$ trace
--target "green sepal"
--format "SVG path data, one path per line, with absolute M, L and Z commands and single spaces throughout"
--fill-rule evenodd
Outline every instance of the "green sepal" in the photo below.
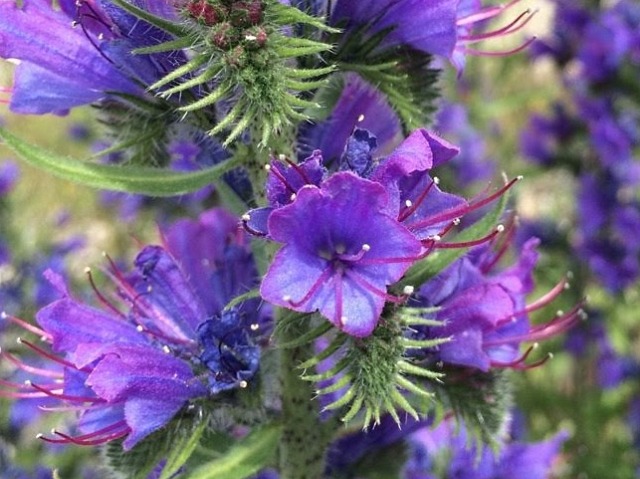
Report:
M 146 479 L 161 461 L 172 458 L 172 469 L 182 457 L 181 451 L 191 454 L 196 447 L 192 443 L 192 436 L 197 435 L 199 439 L 208 422 L 199 415 L 184 410 L 164 427 L 145 438 L 129 451 L 123 451 L 121 440 L 110 442 L 101 449 L 105 465 L 116 474 L 116 477 L 125 477 L 129 479 Z
M 249 291 L 234 298 L 225 305 L 223 311 L 227 311 L 239 304 L 247 300 L 261 297 L 260 296 L 260 292 L 257 288 Z
M 452 409 L 456 416 L 463 421 L 472 439 L 489 446 L 497 450 L 505 436 L 511 409 L 513 405 L 513 387 L 507 370 L 494 370 L 486 373 L 478 371 L 473 374 L 466 372 L 462 381 L 450 381 L 437 385 L 437 395 L 445 405 Z
M 245 438 L 228 449 L 221 458 L 209 462 L 200 466 L 190 474 L 185 479 L 244 479 L 253 475 L 274 462 L 281 433 L 281 425 L 273 424 L 255 429 Z
M 193 39 L 186 37 L 181 37 L 174 40 L 172 40 L 155 45 L 133 49 L 131 53 L 138 55 L 143 54 L 148 54 L 161 53 L 170 51 L 179 50 L 190 47 L 193 43 Z
M 278 345 L 279 348 L 290 349 L 299 347 L 305 345 L 318 338 L 333 328 L 332 324 L 327 321 L 323 321 L 322 323 L 317 326 L 294 340 L 286 342 L 280 343 Z M 313 315 L 305 315 L 310 317 Z
M 394 289 L 401 290 L 406 286 L 418 286 L 423 284 L 442 271 L 466 252 L 469 248 L 456 248 L 452 249 L 436 250 L 431 253 L 424 259 L 412 266 Z M 504 193 L 500 198 L 495 208 L 476 223 L 460 232 L 455 238 L 455 242 L 460 242 L 471 241 L 484 236 L 490 231 L 496 227 L 506 208 L 508 200 L 508 193 Z
M 340 29 L 332 27 L 327 24 L 325 19 L 309 15 L 294 7 L 283 4 L 275 1 L 269 8 L 268 12 L 270 13 L 271 17 L 269 20 L 278 25 L 284 26 L 288 26 L 292 24 L 305 24 L 330 33 L 341 33 Z
M 182 37 L 188 35 L 189 31 L 179 24 L 154 15 L 124 0 L 113 0 L 113 3 L 132 15 L 162 30 L 175 36 Z
M 109 165 L 86 162 L 52 153 L 24 141 L 0 127 L 0 139 L 22 159 L 33 166 L 64 179 L 96 188 L 158 197 L 163 196 L 174 196 L 193 192 L 212 183 L 216 179 L 220 178 L 224 173 L 238 166 L 237 160 L 233 158 L 217 165 L 194 172 L 180 172 L 149 167 Z
M 173 445 L 168 456 L 167 457 L 166 462 L 159 479 L 171 479 L 189 459 L 195 451 L 207 425 L 207 421 L 200 421 L 198 425 L 195 427 L 190 435 L 185 435 L 181 437 L 181 441 Z

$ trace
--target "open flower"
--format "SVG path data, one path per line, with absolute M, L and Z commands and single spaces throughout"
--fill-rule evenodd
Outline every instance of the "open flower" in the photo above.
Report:
M 348 172 L 335 173 L 319 187 L 306 185 L 298 191 L 296 201 L 276 210 L 269 216 L 268 225 L 271 238 L 285 245 L 276 255 L 262 283 L 261 294 L 268 302 L 303 312 L 312 312 L 318 310 L 337 327 L 354 336 L 367 336 L 373 331 L 386 301 L 395 299 L 386 292 L 387 286 L 397 281 L 411 264 L 411 259 L 420 253 L 421 245 L 406 228 L 384 212 L 389 197 L 382 186 Z
M 214 209 L 203 214 L 198 221 L 184 220 L 165 231 L 166 246 L 147 246 L 137 256 L 134 269 L 125 275 L 110 261 L 109 274 L 116 287 L 114 294 L 104 294 L 95 287 L 89 270 L 89 277 L 101 307 L 84 304 L 69 293 L 60 276 L 50 272 L 47 277 L 56 286 L 62 297 L 39 311 L 36 317 L 39 328 L 3 313 L 3 317 L 40 336 L 50 345 L 50 351 L 27 339 L 19 339 L 20 343 L 51 362 L 51 367 L 35 367 L 6 352 L 2 356 L 32 376 L 23 386 L 5 381 L 2 395 L 15 398 L 54 398 L 64 404 L 59 409 L 79 410 L 78 436 L 72 436 L 55 430 L 52 437 L 42 437 L 48 442 L 93 445 L 124 437 L 123 447 L 128 450 L 151 433 L 165 425 L 187 404 L 201 398 L 247 385 L 258 369 L 259 351 L 252 337 L 260 327 L 260 312 L 255 302 L 227 310 L 221 309 L 230 299 L 255 285 L 255 270 L 244 236 L 238 233 L 236 220 L 226 212 Z

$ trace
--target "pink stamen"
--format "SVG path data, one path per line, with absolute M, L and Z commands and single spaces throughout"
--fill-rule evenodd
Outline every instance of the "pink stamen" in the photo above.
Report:
M 499 29 L 488 32 L 463 36 L 459 36 L 458 39 L 468 43 L 478 42 L 484 40 L 507 35 L 514 33 L 520 30 L 529 23 L 529 22 L 535 15 L 538 11 L 525 10 L 514 20 L 506 26 Z M 524 17 L 526 19 L 521 22 Z
M 309 178 L 306 173 L 299 165 L 288 158 L 284 159 L 289 165 L 295 169 L 295 170 L 301 177 L 306 184 L 313 184 L 311 180 Z
M 498 368 L 508 368 L 522 371 L 527 370 L 533 369 L 540 366 L 544 364 L 553 357 L 551 353 L 548 354 L 543 358 L 539 360 L 532 363 L 526 364 L 525 362 L 528 356 L 535 347 L 531 346 L 524 355 L 517 359 L 511 362 L 505 363 L 500 362 L 496 361 L 491 361 L 491 366 Z
M 52 335 L 37 327 L 19 318 L 7 314 L 3 312 L 0 315 L 1 319 L 6 319 L 19 326 L 25 330 L 33 333 L 49 341 L 53 340 L 52 339 Z
M 498 57 L 507 56 L 521 52 L 534 42 L 537 38 L 537 36 L 533 36 L 519 46 L 513 49 L 505 51 L 483 51 L 469 48 L 465 47 L 462 49 L 465 54 L 477 56 L 494 57 Z
M 293 194 L 297 193 L 296 192 L 296 191 L 278 169 L 277 166 L 273 166 L 269 168 L 269 172 L 275 175 L 276 178 L 280 180 L 283 185 Z
M 466 205 L 454 208 L 441 214 L 415 223 L 407 226 L 411 229 L 416 229 L 426 227 L 446 221 L 454 220 L 463 216 L 463 215 L 476 210 L 492 202 L 507 192 L 514 184 L 522 179 L 522 177 L 518 176 L 507 183 L 502 187 L 492 194 L 486 197 Z
M 529 313 L 537 310 L 547 305 L 557 298 L 569 285 L 568 280 L 565 278 L 556 284 L 551 290 L 541 297 L 532 303 L 526 306 L 523 313 Z
M 93 277 L 91 270 L 87 268 L 86 272 L 90 285 L 92 289 L 96 295 L 101 304 L 102 304 L 113 312 L 117 315 L 123 318 L 127 317 L 120 311 L 100 292 L 95 283 Z
M 499 262 L 506 252 L 511 244 L 515 234 L 514 219 L 513 214 L 509 219 L 506 229 L 506 231 L 502 238 L 501 242 L 497 248 L 497 251 L 493 255 L 488 262 L 484 263 L 480 266 L 480 270 L 485 274 L 491 271 L 495 265 Z
M 63 393 L 58 393 L 57 390 L 50 390 L 43 386 L 30 382 L 29 385 L 35 389 L 51 397 L 58 399 L 67 401 L 80 402 L 87 402 L 96 404 L 106 402 L 102 399 L 97 397 L 81 396 L 68 395 Z
M 291 299 L 283 299 L 295 308 L 300 306 L 307 302 L 312 296 L 316 294 L 321 285 L 328 279 L 332 271 L 332 266 L 328 265 L 309 290 L 301 300 L 295 301 Z
M 21 338 L 18 338 L 17 340 L 19 344 L 23 344 L 41 356 L 51 360 L 64 366 L 71 368 L 71 369 L 89 372 L 90 370 L 84 368 L 80 369 L 76 367 L 73 363 L 67 361 L 53 354 L 48 352 Z
M 433 248 L 437 249 L 449 249 L 466 248 L 475 246 L 483 244 L 488 242 L 492 240 L 499 234 L 503 231 L 503 228 L 496 228 L 493 232 L 489 234 L 484 237 L 474 240 L 463 242 L 450 242 L 434 241 Z M 434 240 L 423 240 L 423 245 L 425 241 L 432 241 Z
M 513 0 L 505 5 L 495 6 L 484 8 L 479 11 L 469 15 L 461 18 L 456 21 L 457 26 L 462 26 L 480 22 L 486 20 L 490 19 L 500 14 L 513 6 L 521 0 Z
M 523 342 L 538 341 L 543 340 L 556 335 L 567 330 L 577 323 L 584 315 L 582 308 L 583 304 L 579 303 L 567 313 L 560 315 L 549 322 L 536 327 L 531 328 L 527 334 L 523 335 L 509 337 L 485 342 L 484 346 L 489 347 Z
M 520 364 L 525 362 L 533 350 L 537 348 L 537 344 L 528 347 L 524 354 L 514 360 L 509 362 L 491 361 L 491 367 L 509 368 L 514 367 Z
M 404 209 L 400 214 L 398 218 L 398 222 L 402 222 L 414 213 L 425 199 L 432 188 L 436 183 L 436 181 L 432 179 L 431 183 L 427 186 L 419 196 L 415 202 L 413 202 L 411 206 Z
M 56 371 L 49 370 L 36 367 L 27 364 L 23 362 L 11 354 L 0 350 L 0 356 L 4 357 L 20 369 L 24 371 L 44 377 L 47 377 L 61 379 L 63 378 L 63 373 Z
M 387 301 L 392 302 L 397 304 L 401 304 L 407 300 L 407 296 L 396 296 L 389 294 L 385 291 L 379 289 L 370 283 L 366 280 L 359 274 L 351 270 L 346 270 L 345 273 L 348 277 L 355 281 L 357 284 L 375 295 L 383 298 Z

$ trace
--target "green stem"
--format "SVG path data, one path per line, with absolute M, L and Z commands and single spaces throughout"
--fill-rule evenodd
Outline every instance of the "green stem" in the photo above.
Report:
M 300 379 L 300 372 L 296 366 L 312 356 L 311 344 L 300 347 L 280 350 L 280 369 L 283 431 L 280 441 L 279 458 L 281 479 L 322 479 L 325 465 L 325 454 L 328 438 L 321 423 L 317 400 L 313 401 L 314 391 L 311 383 Z M 280 340 L 284 343 L 294 340 L 308 331 L 307 325 L 300 321 L 283 329 Z

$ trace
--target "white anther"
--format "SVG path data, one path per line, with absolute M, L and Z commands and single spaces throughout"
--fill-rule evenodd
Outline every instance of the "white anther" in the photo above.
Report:
M 53 427 L 50 431 L 50 432 L 52 435 L 56 435 L 57 434 L 57 430 L 54 428 Z
M 359 123 L 363 121 L 364 121 L 365 117 L 365 115 L 364 114 L 360 114 L 358 117 L 357 122 L 359 122 Z
M 271 170 L 271 166 L 270 164 L 266 164 L 265 166 L 264 164 L 264 168 L 266 171 L 270 171 Z
M 406 200 L 405 202 L 405 206 L 408 208 L 410 208 L 413 204 L 411 200 Z
M 434 241 L 439 241 L 443 238 L 441 236 L 436 234 L 437 235 L 434 235 L 430 238 Z
M 25 380 L 24 383 L 25 386 L 31 387 L 32 385 L 32 381 L 30 380 Z
M 548 355 L 549 359 L 553 359 L 554 358 L 554 354 L 551 352 L 549 352 Z
M 523 175 L 518 175 L 516 178 L 517 181 L 519 181 L 523 179 L 524 178 Z
M 437 185 L 439 185 L 440 181 L 439 177 L 434 177 L 433 179 L 433 183 Z
M 107 253 L 106 251 L 102 251 L 101 254 L 103 257 L 107 257 Z
M 403 288 L 403 293 L 408 296 L 412 294 L 415 290 L 414 286 L 408 285 Z
M 361 248 L 362 250 L 362 251 L 366 252 L 370 251 L 371 247 L 369 244 L 363 244 Z
M 461 223 L 461 219 L 459 218 L 454 218 L 452 222 L 455 226 L 457 226 Z
M 341 324 L 345 325 L 348 320 L 347 316 L 341 316 L 340 320 Z
M 572 279 L 574 278 L 574 273 L 572 271 L 568 271 L 566 274 L 567 278 L 571 280 Z
M 41 433 L 37 433 L 39 434 L 36 434 L 35 438 L 38 439 L 40 439 L 44 437 L 45 436 Z
M 22 341 L 23 341 L 21 337 L 17 337 L 16 340 L 17 344 L 22 345 Z
M 78 22 L 74 20 L 74 21 L 71 22 L 71 26 L 72 28 L 76 28 L 79 23 L 80 22 Z
M 98 40 L 102 41 L 104 38 L 104 33 L 100 33 L 97 38 L 98 38 Z
M 239 387 L 243 389 L 247 387 L 248 385 L 247 381 L 241 380 L 243 381 L 240 381 L 238 385 L 239 385 Z
M 137 331 L 141 333 L 144 332 L 144 327 L 141 325 L 137 325 L 136 328 Z
M 168 354 L 172 353 L 171 352 L 171 351 L 168 345 L 163 345 L 162 348 L 163 352 L 167 353 Z
M 251 216 L 249 214 L 246 214 L 242 215 L 241 219 L 246 222 L 250 221 L 251 220 Z
M 153 290 L 152 286 L 150 285 L 149 285 L 146 290 L 147 293 L 151 293 Z
M 281 153 L 281 154 L 278 155 L 278 159 L 283 162 L 286 160 L 286 155 Z
M 259 328 L 260 327 L 259 324 L 255 323 L 250 325 L 250 329 L 253 331 L 257 331 Z
M 290 197 L 290 201 L 294 201 L 295 200 L 297 196 L 296 193 L 292 193 Z
M 290 295 L 286 295 L 282 297 L 282 300 L 286 302 L 290 302 L 292 299 Z
M 91 268 L 87 266 L 87 267 L 84 268 L 84 273 L 87 274 L 91 273 Z
M 505 229 L 504 225 L 500 224 L 496 227 L 496 231 L 499 233 L 503 232 Z
M 257 37 L 253 35 L 246 35 L 245 38 L 245 40 L 250 41 L 256 41 L 257 39 Z
M 7 319 L 8 316 L 6 312 L 4 311 L 3 310 L 0 314 L 0 318 L 3 319 Z
M 539 343 L 537 342 L 535 342 L 532 346 L 533 349 L 537 349 L 539 347 Z
M 556 316 L 560 317 L 561 316 L 564 314 L 563 310 L 559 310 L 556 312 Z
M 563 288 L 565 290 L 569 290 L 571 286 L 569 282 L 568 281 L 564 283 Z

